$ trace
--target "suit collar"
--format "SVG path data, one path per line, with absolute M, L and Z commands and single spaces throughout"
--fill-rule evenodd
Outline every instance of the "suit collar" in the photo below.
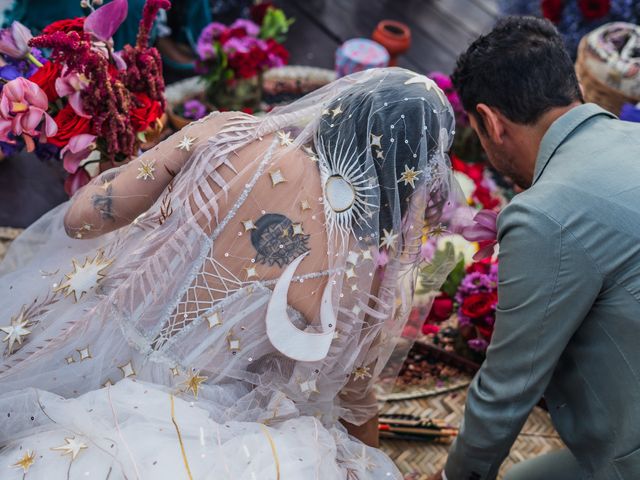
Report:
M 570 110 L 555 121 L 550 127 L 544 136 L 542 140 L 536 162 L 533 184 L 537 182 L 545 168 L 557 150 L 575 130 L 588 120 L 596 116 L 604 115 L 613 118 L 618 118 L 611 113 L 592 103 L 581 105 Z

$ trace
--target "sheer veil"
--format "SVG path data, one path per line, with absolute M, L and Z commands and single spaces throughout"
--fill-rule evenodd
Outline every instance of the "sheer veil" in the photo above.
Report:
M 454 133 L 454 114 L 442 91 L 428 78 L 402 69 L 375 69 L 343 78 L 261 118 L 238 114 L 215 115 L 185 129 L 143 157 L 158 160 L 188 149 L 192 155 L 176 177 L 149 209 L 123 228 L 91 240 L 68 238 L 62 224 L 68 203 L 45 215 L 16 241 L 0 269 L 1 326 L 6 328 L 0 367 L 0 406 L 26 414 L 0 418 L 0 443 L 49 422 L 26 387 L 34 387 L 71 398 L 127 378 L 153 383 L 185 396 L 211 402 L 207 408 L 215 420 L 261 421 L 305 414 L 332 424 L 339 417 L 358 425 L 374 415 L 378 406 L 369 392 L 382 371 L 398 369 L 418 328 L 408 328 L 423 238 L 438 225 L 454 189 L 447 153 Z M 233 385 L 232 402 L 219 399 L 220 388 Z M 107 184 L 114 175 L 110 170 L 92 183 Z M 442 268 L 433 284 L 443 281 L 447 268 Z

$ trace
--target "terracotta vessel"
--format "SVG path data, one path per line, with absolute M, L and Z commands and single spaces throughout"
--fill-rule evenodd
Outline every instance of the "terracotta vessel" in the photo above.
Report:
M 385 47 L 390 55 L 390 59 L 389 66 L 397 66 L 397 57 L 405 53 L 409 48 L 411 44 L 411 29 L 405 24 L 397 21 L 389 20 L 382 20 L 377 26 L 372 35 L 372 39 Z

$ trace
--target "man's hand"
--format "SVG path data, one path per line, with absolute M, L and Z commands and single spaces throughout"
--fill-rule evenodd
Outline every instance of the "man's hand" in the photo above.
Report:
M 443 480 L 443 470 L 441 470 L 429 478 L 429 480 Z

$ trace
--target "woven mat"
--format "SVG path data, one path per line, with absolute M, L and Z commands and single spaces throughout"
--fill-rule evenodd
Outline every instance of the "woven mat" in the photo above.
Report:
M 18 229 L 6 227 L 0 227 L 0 260 L 3 259 L 10 244 L 22 231 L 21 229 Z
M 434 444 L 408 441 L 382 440 L 381 447 L 395 462 L 407 480 L 424 480 L 444 466 L 449 448 L 448 444 Z M 502 468 L 500 478 L 513 464 L 564 447 L 551 423 L 549 416 L 544 410 L 536 407 L 530 416 Z M 451 425 L 458 426 L 462 418 L 466 396 L 466 387 L 448 393 L 410 400 L 387 402 L 382 409 L 382 413 L 391 414 L 409 414 L 417 416 L 443 419 Z

